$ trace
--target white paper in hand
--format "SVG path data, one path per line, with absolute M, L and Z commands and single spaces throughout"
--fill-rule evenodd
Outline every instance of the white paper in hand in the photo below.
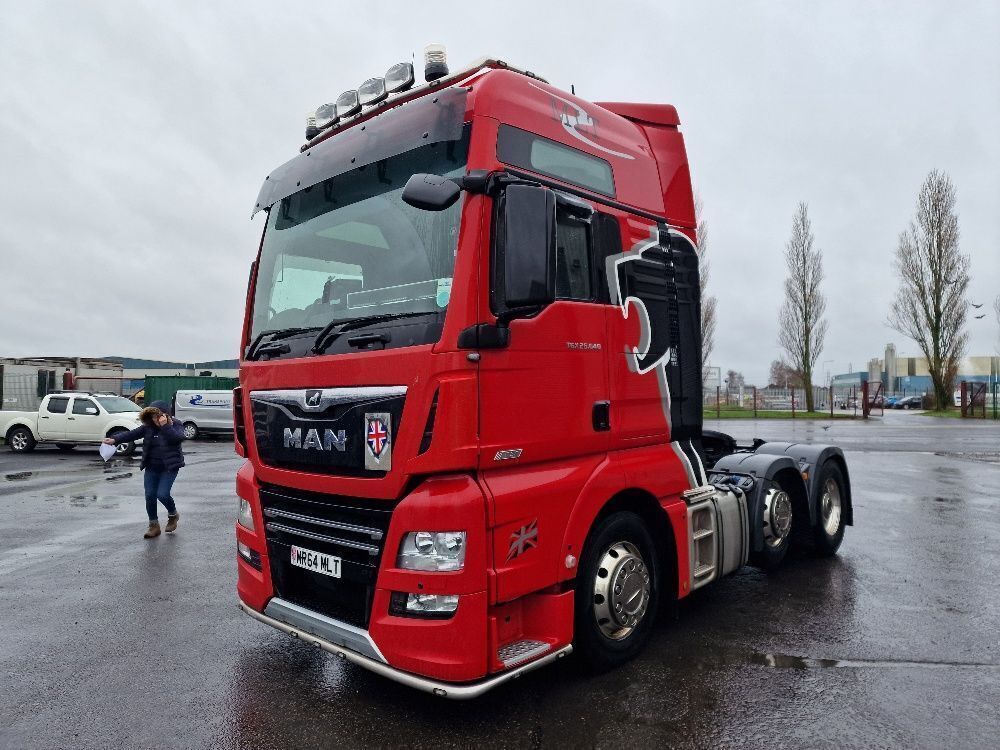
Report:
M 104 461 L 108 461 L 112 457 L 115 455 L 117 449 L 115 445 L 113 445 L 102 443 L 99 447 L 99 452 Z

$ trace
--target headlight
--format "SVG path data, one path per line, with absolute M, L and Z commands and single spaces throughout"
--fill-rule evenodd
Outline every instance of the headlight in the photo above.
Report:
M 405 569 L 428 571 L 454 571 L 463 569 L 466 544 L 466 531 L 435 532 L 409 532 L 402 541 L 397 558 L 397 567 Z
M 238 523 L 245 528 L 252 531 L 255 529 L 250 502 L 243 498 L 239 498 L 239 504 Z

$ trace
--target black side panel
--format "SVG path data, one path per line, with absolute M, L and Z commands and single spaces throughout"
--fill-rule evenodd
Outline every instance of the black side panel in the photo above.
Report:
M 667 248 L 670 261 L 668 268 L 667 289 L 670 302 L 670 337 L 674 348 L 667 370 L 671 399 L 672 441 L 699 441 L 702 433 L 703 418 L 701 354 L 699 261 L 693 243 L 676 234 L 668 234 L 661 226 L 660 235 L 661 246 Z

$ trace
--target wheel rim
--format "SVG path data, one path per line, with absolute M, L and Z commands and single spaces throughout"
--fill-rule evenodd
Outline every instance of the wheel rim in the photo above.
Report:
M 603 634 L 613 640 L 621 640 L 628 637 L 638 626 L 645 617 L 651 594 L 651 583 L 649 571 L 637 547 L 629 542 L 617 542 L 609 547 L 601 557 L 594 583 L 593 608 L 596 621 Z
M 125 443 L 121 443 L 116 446 L 116 452 L 120 454 L 124 454 L 130 448 L 131 444 L 126 442 Z
M 194 425 L 185 425 L 183 429 L 183 434 L 186 439 L 192 439 L 195 437 L 197 430 Z
M 19 451 L 24 450 L 27 446 L 27 438 L 22 432 L 18 432 L 11 436 L 11 444 L 14 449 Z
M 764 520 L 764 535 L 765 543 L 772 548 L 780 546 L 788 536 L 792 525 L 792 504 L 789 494 L 783 490 L 771 488 L 765 497 Z
M 839 485 L 831 478 L 826 481 L 821 501 L 821 514 L 823 527 L 827 535 L 832 537 L 836 535 L 840 526 L 842 504 Z

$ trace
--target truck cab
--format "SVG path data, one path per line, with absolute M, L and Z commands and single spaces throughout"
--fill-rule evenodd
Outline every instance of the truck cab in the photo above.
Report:
M 266 178 L 254 210 L 266 212 L 264 234 L 252 269 L 242 344 L 241 385 L 234 396 L 236 450 L 249 459 L 239 471 L 238 590 L 244 611 L 263 622 L 413 687 L 451 697 L 470 697 L 577 649 L 595 666 L 612 666 L 634 656 L 648 637 L 659 600 L 682 597 L 754 557 L 764 565 L 778 564 L 794 533 L 811 539 L 822 515 L 819 484 L 833 482 L 838 516 L 827 546 L 835 550 L 851 515 L 846 469 L 838 449 L 786 446 L 770 455 L 702 432 L 697 238 L 689 172 L 679 118 L 670 104 L 589 103 L 503 61 L 488 60 L 362 105 L 357 91 L 345 92 L 333 109 L 319 108 L 302 152 Z

